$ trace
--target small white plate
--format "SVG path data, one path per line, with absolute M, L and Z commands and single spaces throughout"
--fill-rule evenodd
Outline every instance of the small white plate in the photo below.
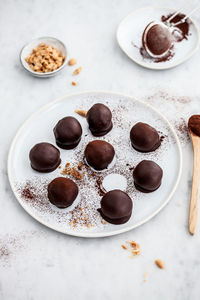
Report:
M 170 200 L 176 189 L 180 178 L 182 165 L 182 157 L 180 145 L 175 132 L 167 120 L 156 110 L 150 106 L 131 97 L 123 95 L 106 92 L 86 92 L 82 93 L 66 96 L 51 103 L 43 107 L 26 121 L 18 131 L 12 143 L 9 154 L 8 161 L 8 174 L 11 187 L 17 199 L 24 209 L 34 218 L 44 225 L 62 233 L 84 237 L 100 237 L 114 235 L 133 229 L 148 221 L 160 211 Z M 86 119 L 76 114 L 74 109 L 81 108 L 87 110 L 95 103 L 99 102 L 104 103 L 109 106 L 113 115 L 113 128 L 106 136 L 99 138 L 109 142 L 114 146 L 116 154 L 116 162 L 113 168 L 96 174 L 104 179 L 106 175 L 111 173 L 120 174 L 126 177 L 127 181 L 127 191 L 133 202 L 133 213 L 131 218 L 127 223 L 122 225 L 102 224 L 97 208 L 100 207 L 100 203 L 101 197 L 96 186 L 96 177 L 89 176 L 88 170 L 81 181 L 75 180 L 79 187 L 80 199 L 85 206 L 86 203 L 89 209 L 85 211 L 91 221 L 96 224 L 94 227 L 78 226 L 74 228 L 70 225 L 71 213 L 72 207 L 65 210 L 60 210 L 49 203 L 44 186 L 44 182 L 48 184 L 55 177 L 62 176 L 59 168 L 52 173 L 44 174 L 36 172 L 30 167 L 29 156 L 29 152 L 33 145 L 39 142 L 46 141 L 55 145 L 55 141 L 53 133 L 53 128 L 59 119 L 65 116 L 70 115 L 75 116 L 80 122 L 83 129 L 83 133 L 81 141 L 75 150 L 66 150 L 60 149 L 63 168 L 67 162 L 77 166 L 78 162 L 83 159 L 84 149 L 89 141 L 96 139 L 89 130 Z M 147 194 L 137 191 L 134 186 L 131 167 L 136 166 L 142 159 L 150 159 L 158 163 L 163 169 L 163 179 L 161 187 L 155 192 Z M 138 121 L 146 122 L 158 129 L 161 133 L 165 137 L 161 145 L 155 152 L 147 153 L 141 153 L 134 150 L 131 145 L 129 136 L 131 127 Z M 39 200 L 28 201 L 22 197 L 21 188 L 27 180 L 34 184 L 39 194 Z
M 23 47 L 20 53 L 20 61 L 25 70 L 32 74 L 32 75 L 37 77 L 44 78 L 50 77 L 55 75 L 65 67 L 67 63 L 67 59 L 68 53 L 65 44 L 59 40 L 55 38 L 51 37 L 41 37 L 36 39 L 35 39 L 30 42 Z M 33 71 L 30 67 L 28 63 L 26 62 L 25 58 L 29 56 L 34 48 L 36 48 L 40 43 L 44 43 L 48 45 L 50 45 L 60 50 L 63 55 L 65 56 L 65 60 L 63 64 L 57 69 L 54 71 L 49 72 L 45 73 L 41 73 Z
M 156 63 L 153 60 L 145 59 L 141 56 L 139 49 L 142 45 L 142 35 L 145 28 L 150 22 L 155 21 L 160 21 L 162 15 L 167 15 L 174 12 L 174 10 L 169 8 L 157 7 L 148 6 L 134 11 L 124 18 L 120 23 L 118 27 L 116 35 L 118 43 L 121 49 L 125 52 L 128 57 L 138 64 L 146 68 L 159 70 L 164 69 L 168 69 L 176 66 L 182 63 L 188 59 L 197 51 L 199 44 L 200 40 L 199 29 L 195 22 L 190 18 L 191 23 L 190 28 L 188 39 L 178 43 L 175 43 L 175 55 L 168 61 Z

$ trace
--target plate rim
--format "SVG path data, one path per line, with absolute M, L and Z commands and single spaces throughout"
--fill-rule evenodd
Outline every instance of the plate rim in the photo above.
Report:
M 37 110 L 30 115 L 21 125 L 18 129 L 12 141 L 9 149 L 7 163 L 7 167 L 8 177 L 11 189 L 14 195 L 18 202 L 29 215 L 37 221 L 43 225 L 58 232 L 72 236 L 87 238 L 93 238 L 106 237 L 116 235 L 127 232 L 140 226 L 147 222 L 155 216 L 168 204 L 175 192 L 178 186 L 182 172 L 182 150 L 180 142 L 178 137 L 174 129 L 169 122 L 166 117 L 155 108 L 151 105 L 145 102 L 131 96 L 125 94 L 103 90 L 95 90 L 91 91 L 87 91 L 68 94 L 46 104 L 42 106 Z M 175 183 L 171 191 L 166 199 L 158 209 L 157 209 L 150 215 L 134 225 L 123 228 L 116 230 L 112 230 L 108 232 L 101 232 L 97 233 L 93 232 L 77 232 L 60 230 L 50 225 L 36 216 L 32 212 L 32 210 L 27 207 L 16 192 L 15 185 L 12 175 L 11 169 L 12 165 L 12 158 L 15 146 L 20 135 L 23 130 L 32 118 L 33 118 L 39 114 L 57 103 L 64 101 L 67 101 L 70 97 L 84 95 L 88 94 L 98 94 L 102 95 L 108 94 L 119 97 L 124 97 L 129 99 L 133 101 L 137 101 L 155 112 L 165 121 L 173 134 L 178 148 L 179 158 L 179 166 L 178 175 Z
M 137 64 L 145 68 L 153 70 L 165 70 L 173 68 L 185 62 L 186 61 L 196 53 L 199 47 L 200 41 L 200 30 L 196 22 L 190 16 L 190 19 L 192 22 L 194 26 L 197 33 L 197 40 L 196 45 L 193 50 L 188 53 L 184 58 L 180 59 L 172 64 L 167 66 L 162 66 L 158 64 L 149 64 L 145 62 L 141 61 L 140 61 L 137 59 L 132 58 L 124 48 L 122 44 L 120 43 L 119 34 L 119 30 L 123 22 L 131 16 L 140 11 L 143 10 L 151 8 L 158 9 L 162 9 L 175 10 L 172 8 L 168 8 L 170 7 L 151 5 L 153 6 L 148 5 L 147 6 L 141 7 L 131 12 L 122 19 L 117 27 L 116 34 L 116 39 L 118 44 L 120 48 L 127 56 L 130 59 Z

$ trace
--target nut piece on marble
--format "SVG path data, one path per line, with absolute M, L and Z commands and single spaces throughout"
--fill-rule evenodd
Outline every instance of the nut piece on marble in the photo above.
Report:
M 164 269 L 165 267 L 164 266 L 164 262 L 162 260 L 158 259 L 154 261 L 156 262 L 155 263 L 160 269 Z
M 75 58 L 71 58 L 68 62 L 69 67 L 70 66 L 74 66 L 73 65 L 77 64 L 77 60 Z
M 81 72 L 82 68 L 83 67 L 78 67 L 80 68 L 75 69 L 73 73 L 73 75 L 77 75 Z

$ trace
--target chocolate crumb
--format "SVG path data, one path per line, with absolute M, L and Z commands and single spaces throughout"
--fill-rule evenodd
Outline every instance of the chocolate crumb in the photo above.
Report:
M 98 190 L 98 194 L 101 196 L 104 196 L 105 194 L 105 192 L 102 188 L 102 178 L 101 177 L 97 177 L 96 180 L 96 186 Z
M 163 136 L 160 136 L 160 142 L 162 142 L 164 140 L 165 136 L 161 135 Z

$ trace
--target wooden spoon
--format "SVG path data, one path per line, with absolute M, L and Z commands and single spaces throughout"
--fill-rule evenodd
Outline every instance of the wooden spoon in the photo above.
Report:
M 200 129 L 200 115 L 196 115 L 198 116 L 193 116 L 189 119 L 188 126 L 193 146 L 194 155 L 193 166 L 193 171 L 192 190 L 190 204 L 189 225 L 189 231 L 193 236 L 196 231 L 198 218 L 198 192 L 199 188 L 200 170 L 200 136 L 194 133 L 193 127 L 191 126 L 195 124 L 191 122 L 195 119 L 192 117 L 199 117 L 195 120 L 199 122 L 198 126 L 199 126 Z M 198 132 L 198 130 L 194 132 Z

